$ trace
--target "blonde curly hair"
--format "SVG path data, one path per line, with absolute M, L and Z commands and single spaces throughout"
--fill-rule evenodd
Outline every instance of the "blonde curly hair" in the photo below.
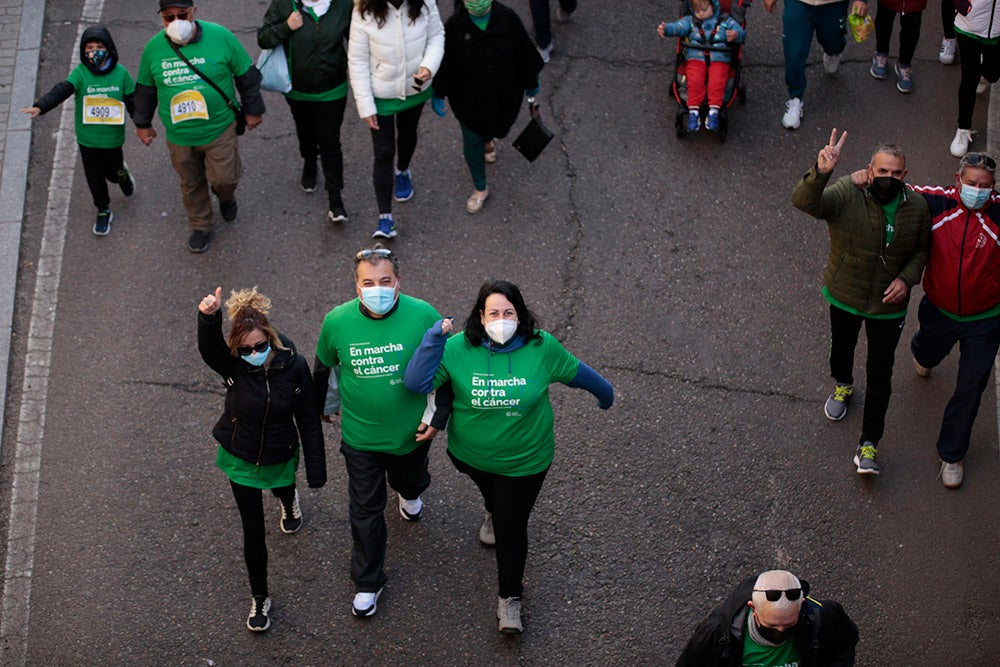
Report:
M 267 337 L 272 348 L 276 350 L 288 349 L 282 344 L 278 333 L 271 324 L 267 316 L 271 308 L 271 299 L 257 291 L 257 286 L 252 288 L 232 291 L 225 304 L 230 324 L 230 329 L 227 342 L 233 356 L 239 356 L 237 350 L 246 335 L 256 329 L 260 329 Z

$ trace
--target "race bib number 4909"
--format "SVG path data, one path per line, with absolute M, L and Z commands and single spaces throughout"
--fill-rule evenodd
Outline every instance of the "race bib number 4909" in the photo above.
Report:
M 194 119 L 208 120 L 209 116 L 206 103 L 204 98 L 200 91 L 196 90 L 188 90 L 177 94 L 171 99 L 170 104 L 171 120 L 175 124 Z
M 83 99 L 83 109 L 82 118 L 84 124 L 113 125 L 123 125 L 125 108 L 123 102 L 109 97 L 92 95 L 86 95 Z

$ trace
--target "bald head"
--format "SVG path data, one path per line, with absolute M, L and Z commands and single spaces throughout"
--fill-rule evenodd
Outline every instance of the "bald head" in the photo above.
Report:
M 797 622 L 804 596 L 799 596 L 797 600 L 792 601 L 787 599 L 787 595 L 783 594 L 775 601 L 768 600 L 764 591 L 769 590 L 785 590 L 801 588 L 800 580 L 790 572 L 781 570 L 774 570 L 761 573 L 755 583 L 751 600 L 748 604 L 753 610 L 758 624 L 763 626 L 781 631 L 794 626 Z

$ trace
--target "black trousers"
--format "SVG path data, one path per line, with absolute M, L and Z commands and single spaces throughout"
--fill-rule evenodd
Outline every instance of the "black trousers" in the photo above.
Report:
M 959 129 L 971 129 L 976 99 L 976 90 L 981 76 L 993 84 L 1000 79 L 1000 44 L 989 45 L 957 32 L 956 36 L 961 68 L 961 78 L 958 90 L 959 109 L 958 124 Z
M 85 176 L 96 208 L 100 211 L 107 209 L 110 203 L 110 199 L 107 182 L 119 183 L 119 177 L 118 172 L 124 168 L 123 152 L 121 147 L 111 148 L 92 148 L 78 144 L 84 168 Z
M 954 21 L 956 12 L 953 0 L 941 0 L 941 15 L 943 34 L 944 38 L 951 39 L 955 39 L 956 35 L 954 27 Z
M 246 486 L 230 481 L 233 494 L 242 522 L 244 538 L 244 554 L 252 595 L 268 595 L 267 576 L 267 553 L 265 539 L 265 522 L 261 489 Z M 278 498 L 289 511 L 294 501 L 295 485 L 271 489 L 273 495 Z
M 422 103 L 392 116 L 376 116 L 380 129 L 371 131 L 374 155 L 373 180 L 379 214 L 391 213 L 392 200 L 394 189 L 394 177 L 393 162 L 395 158 L 397 170 L 404 171 L 408 168 L 417 144 L 417 130 L 420 117 L 424 104 Z
M 523 592 L 523 580 L 528 548 L 527 528 L 529 517 L 540 491 L 548 469 L 534 475 L 515 477 L 486 472 L 473 467 L 457 459 L 449 451 L 449 456 L 457 469 L 471 478 L 482 494 L 487 512 L 492 514 L 494 531 L 496 539 L 496 555 L 498 574 L 498 596 L 503 597 L 521 597 Z
M 346 97 L 338 100 L 322 102 L 296 100 L 286 97 L 294 122 L 299 145 L 299 152 L 305 163 L 314 165 L 318 156 L 322 166 L 326 191 L 331 195 L 339 195 L 343 188 L 343 158 L 340 135 L 341 127 L 346 106 Z
M 852 314 L 830 304 L 831 338 L 830 361 L 831 376 L 838 383 L 853 384 L 853 367 L 855 350 L 861 327 L 865 327 L 868 350 L 866 365 L 867 378 L 862 431 L 859 444 L 867 440 L 877 444 L 884 433 L 885 417 L 892 391 L 891 382 L 896 348 L 900 338 L 905 318 L 883 319 L 868 318 Z
M 898 60 L 899 65 L 909 67 L 919 40 L 922 12 L 907 12 L 900 15 L 899 53 Z M 898 13 L 879 2 L 874 22 L 876 38 L 876 52 L 888 55 L 894 20 Z
M 928 368 L 937 367 L 958 342 L 960 351 L 959 368 L 955 392 L 946 406 L 937 444 L 938 454 L 942 460 L 953 463 L 963 460 L 969 448 L 971 433 L 980 405 L 982 396 L 988 384 L 1000 342 L 1000 316 L 967 322 L 959 322 L 946 316 L 925 297 L 921 302 L 918 313 L 920 327 L 911 340 L 911 352 L 919 364 Z
M 357 592 L 375 592 L 382 588 L 387 580 L 384 570 L 387 532 L 384 515 L 387 499 L 386 477 L 390 486 L 407 500 L 414 500 L 429 487 L 431 479 L 428 469 L 428 453 L 431 442 L 424 442 L 410 453 L 400 456 L 356 449 L 342 441 L 340 450 L 345 460 L 349 481 L 349 512 L 353 541 L 351 567 L 351 577 L 355 584 Z
M 529 4 L 534 28 L 536 45 L 541 48 L 547 48 L 552 41 L 551 32 L 551 27 L 550 4 L 549 0 L 530 0 Z M 577 0 L 559 0 L 559 5 L 562 10 L 568 13 L 575 11 L 577 7 Z

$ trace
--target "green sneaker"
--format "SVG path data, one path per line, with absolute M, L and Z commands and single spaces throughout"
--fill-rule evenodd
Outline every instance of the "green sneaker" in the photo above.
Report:
M 827 418 L 833 421 L 838 421 L 844 418 L 847 412 L 847 404 L 853 392 L 853 386 L 849 384 L 837 383 L 833 392 L 826 401 L 824 407 L 824 412 Z
M 876 446 L 870 441 L 865 441 L 858 448 L 853 460 L 859 474 L 880 475 L 880 470 L 876 460 Z

